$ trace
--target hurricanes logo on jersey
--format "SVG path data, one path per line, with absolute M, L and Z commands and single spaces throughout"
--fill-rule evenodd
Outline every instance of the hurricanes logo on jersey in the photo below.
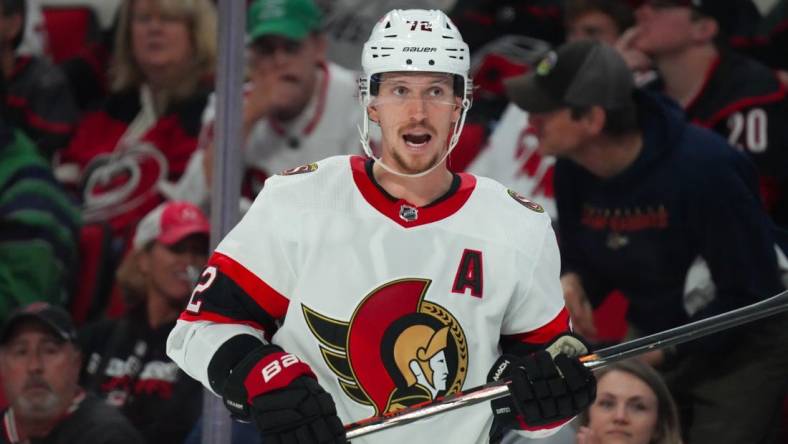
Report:
M 431 280 L 411 278 L 394 281 L 383 285 L 370 292 L 359 305 L 349 321 L 331 319 L 303 305 L 302 310 L 311 332 L 319 342 L 324 361 L 336 376 L 345 394 L 357 403 L 373 407 L 376 415 L 393 412 L 406 407 L 458 392 L 462 389 L 467 374 L 468 352 L 465 335 L 457 320 L 444 307 L 424 299 Z

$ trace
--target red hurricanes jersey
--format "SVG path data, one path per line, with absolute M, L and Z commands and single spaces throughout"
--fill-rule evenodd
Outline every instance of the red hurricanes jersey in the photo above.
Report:
M 269 179 L 245 217 L 219 244 L 193 297 L 169 339 L 168 353 L 186 372 L 210 387 L 206 370 L 217 347 L 237 334 L 250 334 L 270 340 L 309 364 L 323 387 L 333 395 L 340 418 L 347 423 L 378 415 L 486 383 L 487 372 L 501 353 L 499 342 L 503 336 L 531 344 L 543 344 L 569 327 L 559 280 L 560 258 L 550 218 L 541 207 L 489 179 L 461 173 L 449 194 L 430 206 L 419 207 L 387 195 L 369 176 L 370 161 L 360 156 L 339 156 L 284 172 Z M 486 442 L 492 419 L 490 406 L 484 403 L 374 434 L 354 441 L 382 443 L 433 442 L 439 429 L 441 442 Z M 216 275 L 227 277 L 242 290 L 231 297 L 225 293 L 207 291 Z M 553 432 L 550 428 L 531 431 L 533 437 Z
M 785 87 L 777 78 L 773 71 L 757 62 L 733 53 L 722 53 L 720 57 L 710 68 L 701 92 L 686 108 L 687 116 L 692 122 L 711 129 L 725 137 L 730 144 L 747 152 L 757 165 L 761 179 L 761 194 L 768 211 L 778 224 L 788 227 L 788 128 L 785 124 L 788 119 L 788 94 Z

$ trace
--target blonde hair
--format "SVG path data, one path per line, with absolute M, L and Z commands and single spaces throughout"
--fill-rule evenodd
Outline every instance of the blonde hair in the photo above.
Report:
M 217 16 L 215 6 L 211 0 L 151 0 L 156 3 L 163 15 L 182 18 L 186 22 L 190 35 L 194 53 L 191 58 L 193 65 L 189 71 L 189 77 L 178 83 L 173 90 L 166 93 L 167 97 L 182 98 L 190 96 L 198 86 L 200 81 L 211 75 L 215 69 L 217 50 Z M 131 37 L 132 10 L 135 0 L 125 0 L 121 8 L 115 39 L 114 55 L 110 70 L 111 80 L 111 91 L 116 92 L 138 88 L 145 82 L 145 78 L 133 55 Z
M 656 396 L 658 405 L 657 420 L 650 444 L 682 444 L 677 406 L 668 388 L 660 374 L 650 366 L 634 359 L 630 359 L 610 365 L 596 372 L 596 378 L 598 382 L 606 375 L 614 371 L 624 372 L 640 380 L 648 386 Z M 580 416 L 581 425 L 588 425 L 590 419 L 587 408 Z

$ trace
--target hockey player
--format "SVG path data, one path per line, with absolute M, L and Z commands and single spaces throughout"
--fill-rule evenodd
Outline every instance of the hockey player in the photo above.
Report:
M 232 414 L 256 422 L 265 442 L 345 442 L 343 423 L 379 415 L 505 377 L 513 377 L 513 395 L 488 405 L 471 406 L 401 428 L 393 428 L 353 442 L 431 442 L 439 425 L 442 443 L 486 442 L 496 419 L 496 432 L 512 426 L 530 437 L 552 434 L 593 400 L 595 389 L 594 375 L 570 355 L 587 352 L 582 342 L 570 334 L 559 279 L 559 256 L 549 217 L 534 203 L 488 179 L 449 172 L 444 161 L 456 143 L 471 97 L 468 48 L 453 23 L 439 10 L 393 10 L 380 20 L 363 50 L 360 95 L 364 117 L 361 134 L 368 156 L 340 156 L 288 170 L 270 178 L 245 217 L 222 241 L 206 267 L 188 305 L 168 339 L 168 355 L 188 373 L 222 398 Z M 375 157 L 367 144 L 368 120 L 379 123 L 382 135 L 381 157 Z

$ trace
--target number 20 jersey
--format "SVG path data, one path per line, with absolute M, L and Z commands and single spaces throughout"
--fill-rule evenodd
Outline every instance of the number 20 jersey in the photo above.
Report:
M 460 173 L 450 194 L 423 208 L 390 197 L 371 178 L 371 160 L 356 156 L 338 156 L 290 170 L 269 179 L 247 214 L 218 246 L 190 302 L 169 338 L 168 353 L 184 370 L 210 388 L 207 369 L 217 348 L 235 335 L 248 334 L 270 341 L 309 364 L 323 387 L 333 395 L 340 418 L 347 423 L 393 411 L 487 383 L 487 373 L 500 354 L 501 337 L 539 346 L 569 328 L 559 280 L 560 258 L 549 216 L 536 204 L 488 179 Z M 353 442 L 430 442 L 439 432 L 441 442 L 486 442 L 492 420 L 489 403 L 481 403 L 358 439 Z M 232 294 L 205 290 L 216 275 L 227 276 L 240 290 Z M 552 434 L 556 425 L 522 432 L 533 437 Z

